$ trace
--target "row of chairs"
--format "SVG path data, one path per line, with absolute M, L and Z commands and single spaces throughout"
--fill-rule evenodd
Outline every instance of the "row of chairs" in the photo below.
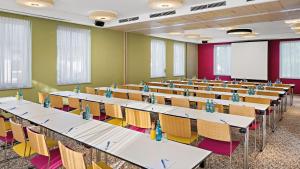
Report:
M 6 157 L 8 146 L 11 145 L 14 152 L 21 158 L 30 159 L 31 164 L 38 169 L 54 169 L 63 167 L 67 169 L 88 169 L 86 168 L 95 169 L 112 169 L 103 162 L 93 163 L 88 167 L 85 162 L 83 153 L 77 152 L 69 148 L 64 145 L 59 141 L 54 140 L 39 132 L 34 129 L 36 127 L 24 127 L 22 124 L 12 120 L 7 121 L 6 122 L 4 118 L 0 118 L 0 141 L 5 142 L 4 160 L 9 160 Z

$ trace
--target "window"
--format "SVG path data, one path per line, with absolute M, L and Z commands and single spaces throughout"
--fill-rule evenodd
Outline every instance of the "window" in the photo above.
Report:
M 90 31 L 85 29 L 81 29 L 59 26 L 57 29 L 57 83 L 61 85 L 68 84 L 72 84 L 87 83 L 91 82 L 91 44 Z
M 32 55 L 31 50 L 31 26 L 30 21 L 10 18 L 0 17 L 0 78 L 0 89 L 8 89 L 23 88 L 27 88 L 32 86 L 31 81 L 32 81 L 31 76 L 32 78 L 31 69 L 31 59 Z
M 300 79 L 300 66 L 299 68 L 300 62 L 300 41 L 283 41 L 285 42 L 280 42 L 280 76 L 281 78 L 285 78 Z
M 214 48 L 214 75 L 230 75 L 231 63 L 231 46 L 229 45 L 215 45 Z
M 176 76 L 184 76 L 185 74 L 185 44 L 183 43 L 174 43 L 174 56 L 173 71 L 173 75 Z
M 166 68 L 166 46 L 164 41 L 162 40 L 152 39 L 151 42 L 151 78 L 164 77 L 166 76 L 165 70 Z

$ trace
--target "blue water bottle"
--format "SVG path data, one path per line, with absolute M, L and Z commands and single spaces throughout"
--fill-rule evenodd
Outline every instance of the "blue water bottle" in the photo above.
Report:
M 157 120 L 156 129 L 156 141 L 161 141 L 162 139 L 162 132 L 160 124 L 160 122 L 161 121 Z

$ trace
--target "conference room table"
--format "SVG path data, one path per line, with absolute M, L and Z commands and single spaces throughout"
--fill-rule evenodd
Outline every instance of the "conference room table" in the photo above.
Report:
M 59 92 L 55 92 L 51 93 L 52 95 L 75 98 L 82 100 L 91 101 L 106 104 L 104 103 L 112 104 L 116 104 L 121 106 L 121 107 L 134 109 L 148 112 L 157 114 L 158 113 L 179 117 L 192 119 L 195 120 L 199 119 L 217 122 L 224 123 L 224 121 L 232 127 L 243 129 L 244 139 L 244 161 L 243 168 L 248 168 L 248 155 L 249 133 L 249 126 L 253 123 L 255 119 L 251 117 L 247 117 L 234 115 L 215 112 L 213 113 L 207 113 L 206 111 L 181 107 L 165 105 L 157 104 L 152 104 L 147 102 L 116 98 L 110 97 L 112 98 L 106 98 L 108 97 L 93 94 L 79 93 L 72 92 L 68 91 L 63 91 Z M 264 105 L 260 106 L 263 107 Z
M 172 169 L 195 168 L 201 164 L 213 152 L 164 139 L 161 141 L 155 141 L 150 139 L 149 135 L 138 132 L 96 120 L 84 120 L 81 116 L 59 110 L 52 108 L 45 108 L 39 104 L 24 100 L 17 100 L 13 97 L 8 97 L 4 98 L 0 98 L 0 109 L 10 113 L 17 117 L 29 121 L 47 129 L 60 134 L 95 149 L 106 153 L 140 167 L 142 168 L 157 169 Z M 108 148 L 108 143 L 110 143 Z
M 253 107 L 260 112 L 260 114 L 262 117 L 262 145 L 261 150 L 262 152 L 266 144 L 267 136 L 267 132 L 266 117 L 268 109 L 271 106 L 267 104 L 261 104 L 245 102 L 234 102 L 231 100 L 211 99 L 214 103 L 224 105 L 222 106 L 237 105 L 249 107 Z M 98 88 L 94 88 L 99 91 L 100 90 L 104 91 L 108 89 L 109 89 L 113 92 L 130 93 L 136 93 L 148 97 L 153 94 L 155 96 L 162 96 L 166 98 L 167 99 L 171 99 L 172 97 L 177 98 L 183 98 L 187 99 L 191 102 L 204 102 L 204 104 L 207 100 L 207 98 L 196 97 L 192 96 L 186 96 L 173 94 L 169 94 L 152 92 L 147 92 L 135 90 L 121 89 L 115 88 L 117 89 L 106 87 L 96 87 Z M 276 121 L 278 120 L 273 120 L 272 127 L 271 127 L 273 132 L 276 128 Z M 274 111 L 273 116 L 274 119 L 276 119 L 276 112 L 278 111 Z M 181 117 L 184 117 L 184 113 L 183 116 Z

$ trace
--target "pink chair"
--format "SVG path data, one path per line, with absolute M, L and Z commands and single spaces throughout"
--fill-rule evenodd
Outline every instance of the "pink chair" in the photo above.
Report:
M 59 148 L 49 149 L 51 147 L 57 146 L 57 142 L 50 140 L 46 140 L 46 138 L 43 134 L 39 134 L 33 131 L 29 128 L 27 128 L 28 136 L 31 149 L 39 155 L 34 156 L 30 161 L 33 166 L 38 169 L 56 169 L 62 166 L 62 162 L 61 160 Z
M 214 122 L 203 120 L 197 120 L 197 127 L 198 135 L 199 135 L 205 138 L 202 141 L 198 143 L 198 147 L 204 149 L 211 151 L 216 154 L 228 156 L 230 157 L 230 166 L 231 164 L 231 156 L 236 148 L 237 148 L 240 142 L 241 141 L 232 141 L 231 136 L 230 126 L 227 124 L 221 122 L 221 123 Z

